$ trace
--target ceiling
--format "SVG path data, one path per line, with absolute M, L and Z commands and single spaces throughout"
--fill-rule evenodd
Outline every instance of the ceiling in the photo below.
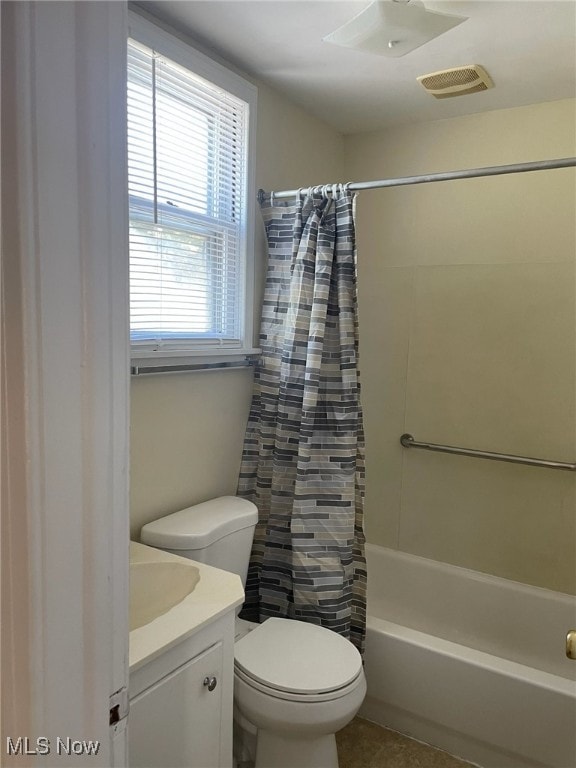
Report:
M 344 133 L 352 133 L 572 97 L 576 97 L 576 0 L 425 0 L 427 9 L 466 16 L 468 20 L 401 58 L 390 58 L 339 47 L 323 42 L 321 38 L 336 29 L 370 4 L 370 0 L 156 0 L 137 4 L 192 37 L 250 75 L 263 80 L 314 115 Z M 485 92 L 439 100 L 428 94 L 416 80 L 417 75 L 472 64 L 484 66 L 496 86 Z

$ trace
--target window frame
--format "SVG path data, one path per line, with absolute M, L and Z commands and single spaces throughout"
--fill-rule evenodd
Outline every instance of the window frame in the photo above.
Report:
M 261 350 L 254 348 L 254 240 L 256 191 L 255 170 L 257 87 L 238 74 L 198 50 L 175 33 L 158 26 L 131 10 L 128 15 L 128 37 L 160 54 L 178 65 L 245 102 L 248 108 L 247 125 L 247 152 L 244 195 L 245 204 L 239 221 L 240 259 L 241 270 L 238 293 L 240 304 L 240 343 L 219 342 L 213 339 L 194 338 L 185 346 L 168 342 L 160 348 L 150 341 L 130 341 L 132 370 L 191 365 L 222 363 L 232 363 L 245 360 L 247 356 L 256 354 Z

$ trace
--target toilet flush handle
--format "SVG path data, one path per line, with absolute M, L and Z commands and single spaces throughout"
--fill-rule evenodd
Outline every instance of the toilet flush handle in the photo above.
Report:
M 203 681 L 203 685 L 209 689 L 207 690 L 211 692 L 216 688 L 217 684 L 217 678 L 214 676 L 206 676 Z

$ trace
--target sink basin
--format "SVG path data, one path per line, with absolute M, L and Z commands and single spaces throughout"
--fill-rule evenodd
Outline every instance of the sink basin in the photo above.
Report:
M 180 602 L 193 591 L 200 579 L 199 569 L 191 563 L 166 561 L 145 561 L 130 563 L 130 630 L 134 630 L 147 624 L 168 611 Z
M 157 549 L 132 541 L 130 545 L 130 618 L 129 663 L 131 676 L 153 659 L 157 659 L 175 645 L 223 617 L 243 602 L 244 594 L 239 576 L 203 563 L 180 557 L 173 553 Z

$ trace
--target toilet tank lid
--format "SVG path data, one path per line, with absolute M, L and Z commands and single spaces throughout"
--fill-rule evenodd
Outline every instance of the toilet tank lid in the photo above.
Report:
M 179 550 L 195 550 L 203 548 L 234 532 L 256 525 L 258 518 L 258 512 L 256 506 L 246 499 L 233 496 L 224 496 L 194 505 L 147 524 L 141 529 L 141 543 L 164 549 Z

